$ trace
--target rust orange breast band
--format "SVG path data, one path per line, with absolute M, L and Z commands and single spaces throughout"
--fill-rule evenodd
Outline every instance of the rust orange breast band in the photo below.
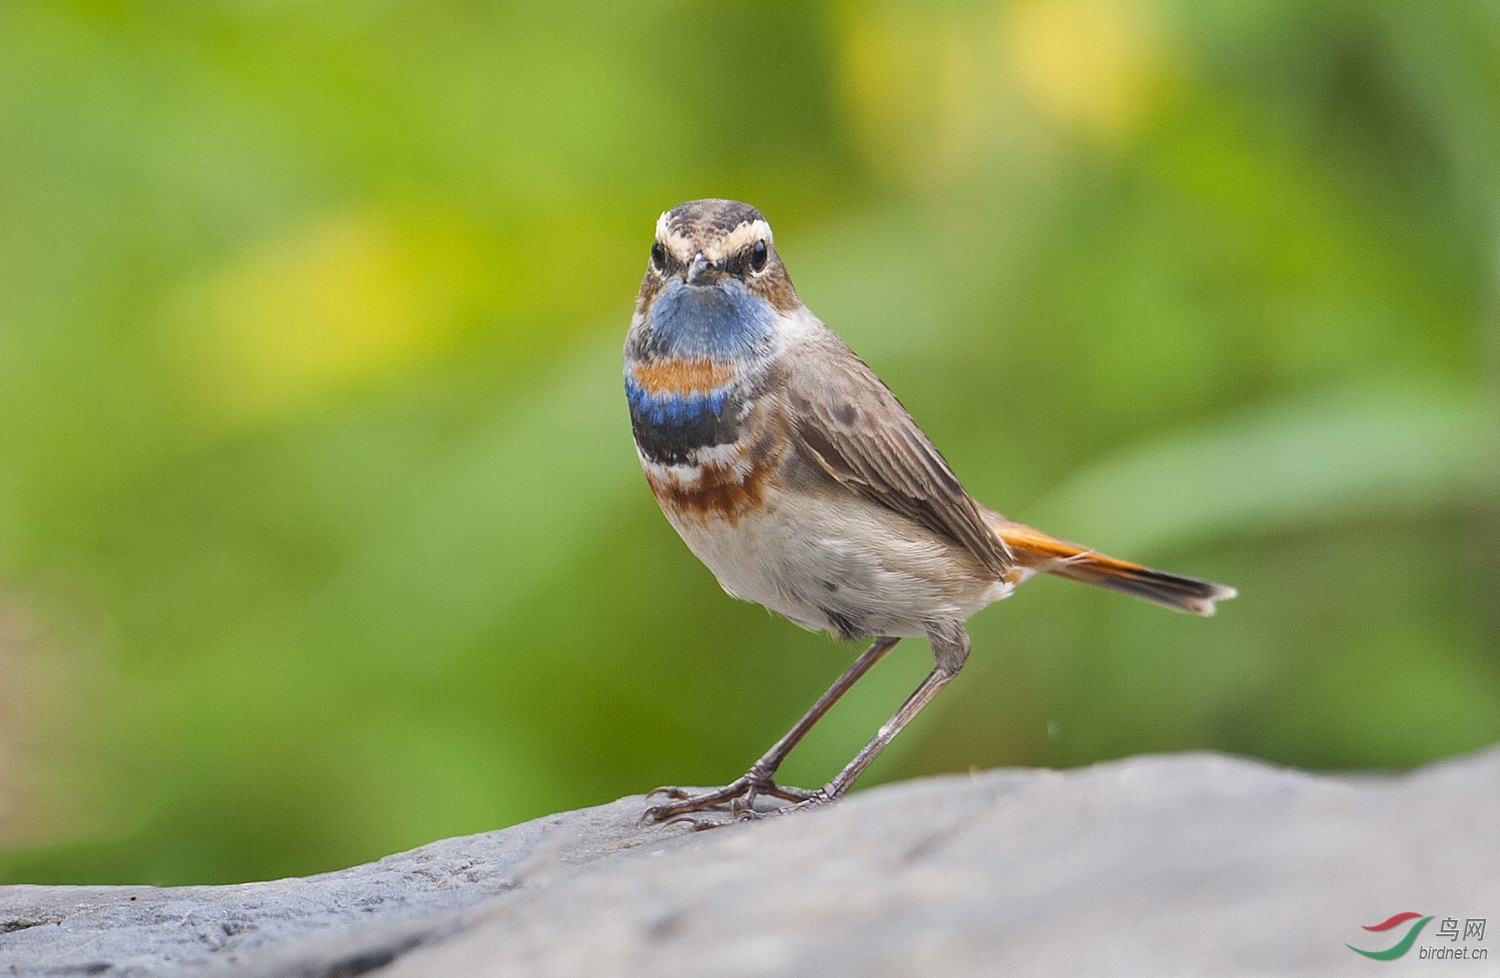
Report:
M 632 378 L 641 390 L 649 394 L 698 394 L 707 393 L 725 385 L 737 377 L 739 369 L 736 365 L 701 359 L 659 358 L 630 364 L 628 368 Z

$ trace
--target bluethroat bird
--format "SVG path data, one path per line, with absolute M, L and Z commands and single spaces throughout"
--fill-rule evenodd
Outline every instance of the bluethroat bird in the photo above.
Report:
M 740 778 L 724 788 L 694 794 L 674 787 L 656 790 L 668 800 L 647 809 L 641 821 L 669 820 L 728 804 L 731 817 L 752 817 L 758 795 L 791 802 L 782 812 L 839 799 L 881 751 L 962 668 L 970 649 L 963 621 L 1041 571 L 1131 594 L 1179 611 L 1207 616 L 1232 588 L 1115 559 L 1007 519 L 972 498 L 932 443 L 877 375 L 802 303 L 775 248 L 770 226 L 754 207 L 723 199 L 689 201 L 661 215 L 624 349 L 624 379 L 637 451 L 651 489 L 668 520 L 730 595 L 759 603 L 808 629 L 829 631 L 839 638 L 873 637 L 873 642 L 807 713 Z M 861 751 L 823 788 L 811 791 L 776 783 L 778 766 L 832 705 L 906 636 L 926 636 L 936 663 L 931 673 Z

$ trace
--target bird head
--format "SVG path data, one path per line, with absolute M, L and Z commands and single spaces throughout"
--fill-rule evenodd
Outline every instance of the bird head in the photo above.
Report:
M 744 203 L 717 198 L 686 202 L 661 215 L 637 302 L 636 326 L 656 351 L 677 356 L 727 357 L 751 352 L 766 345 L 779 317 L 795 310 L 801 304 L 775 247 L 770 226 L 758 210 Z

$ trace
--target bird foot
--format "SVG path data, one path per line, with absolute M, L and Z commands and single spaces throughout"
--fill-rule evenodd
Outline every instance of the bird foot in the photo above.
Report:
M 819 799 L 826 800 L 825 792 L 780 785 L 769 776 L 752 769 L 746 775 L 719 789 L 695 793 L 683 788 L 671 786 L 658 788 L 649 793 L 647 797 L 664 796 L 670 801 L 647 808 L 637 824 L 687 822 L 696 830 L 715 827 L 735 821 L 745 821 L 802 807 Z M 778 798 L 794 804 L 758 811 L 754 804 L 759 796 Z M 723 817 L 711 816 L 702 819 L 688 818 L 689 814 L 727 806 Z
M 794 803 L 778 807 L 755 809 L 744 806 L 738 799 L 730 803 L 729 809 L 692 814 L 686 813 L 655 819 L 665 825 L 683 824 L 693 831 L 702 831 L 741 822 L 746 822 L 786 815 L 824 805 L 835 800 L 822 791 L 804 793 L 810 796 Z M 641 824 L 654 817 L 649 810 L 641 820 Z

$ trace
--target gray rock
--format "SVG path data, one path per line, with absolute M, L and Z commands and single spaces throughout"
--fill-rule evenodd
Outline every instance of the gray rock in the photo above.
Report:
M 467 838 L 447 840 L 350 870 L 301 879 L 218 887 L 0 887 L 0 975 L 81 975 L 430 976 L 711 974 L 720 975 L 1223 975 L 1500 974 L 1500 960 L 1428 960 L 1423 947 L 1487 952 L 1500 933 L 1452 941 L 1439 937 L 1440 921 L 1500 918 L 1500 749 L 1396 776 L 1315 775 L 1208 753 L 1139 757 L 1067 772 L 1011 770 L 910 782 L 865 791 L 826 810 L 693 833 L 679 826 L 636 828 L 643 799 L 633 798 Z M 1388 949 L 1413 925 L 1373 933 L 1362 929 L 1402 910 L 1433 916 L 1410 952 L 1395 962 L 1372 961 L 1346 948 Z

